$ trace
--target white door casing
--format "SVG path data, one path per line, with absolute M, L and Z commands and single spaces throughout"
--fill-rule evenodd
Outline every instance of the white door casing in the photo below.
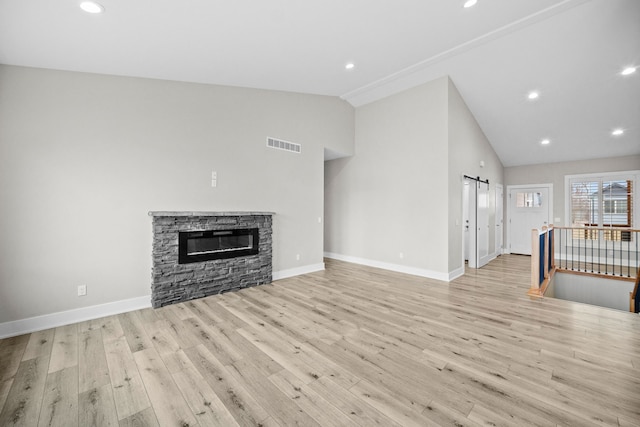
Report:
M 470 200 L 469 195 L 469 191 L 470 182 L 466 180 L 463 184 L 463 213 L 462 217 L 463 233 L 463 262 L 469 260 L 469 241 L 469 223 L 470 225 L 469 216 L 469 206 Z
M 495 213 L 495 255 L 498 256 L 503 253 L 504 239 L 503 214 L 503 209 L 504 193 L 502 184 L 497 184 L 495 190 L 495 204 L 496 208 Z

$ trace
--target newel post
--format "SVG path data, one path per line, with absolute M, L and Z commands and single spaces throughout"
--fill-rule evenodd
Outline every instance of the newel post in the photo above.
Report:
M 530 288 L 527 295 L 534 296 L 540 296 L 540 277 L 539 273 L 540 271 L 539 267 L 540 257 L 540 244 L 539 233 L 538 229 L 532 229 L 531 232 L 531 281 Z

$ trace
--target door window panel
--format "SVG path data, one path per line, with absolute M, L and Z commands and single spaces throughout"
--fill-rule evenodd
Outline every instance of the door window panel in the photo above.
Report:
M 516 195 L 516 208 L 537 208 L 542 206 L 542 194 L 539 192 L 518 192 Z

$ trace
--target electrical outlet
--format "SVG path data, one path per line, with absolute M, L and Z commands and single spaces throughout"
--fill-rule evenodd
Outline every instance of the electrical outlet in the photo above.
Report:
M 296 256 L 296 260 L 298 260 L 299 262 L 300 258 L 300 254 L 297 254 Z
M 403 252 L 400 252 L 399 254 L 399 258 L 402 259 L 404 258 L 404 256 Z
M 86 285 L 79 285 L 77 289 L 78 296 L 85 296 L 87 292 L 87 288 Z

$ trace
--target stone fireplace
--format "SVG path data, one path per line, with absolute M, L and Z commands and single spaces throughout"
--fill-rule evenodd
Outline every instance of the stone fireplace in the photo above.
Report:
M 270 283 L 272 279 L 272 212 L 177 212 L 153 211 L 148 213 L 152 217 L 153 229 L 152 262 L 152 307 L 157 308 L 165 305 L 252 286 Z

